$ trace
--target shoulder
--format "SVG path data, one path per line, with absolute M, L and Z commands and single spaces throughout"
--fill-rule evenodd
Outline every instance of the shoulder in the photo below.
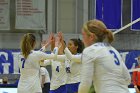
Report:
M 105 53 L 107 49 L 107 45 L 103 43 L 96 43 L 84 49 L 82 56 L 84 56 L 83 59 L 88 59 L 84 61 L 86 61 L 92 59 L 94 60 L 99 57 L 103 54 L 105 54 L 104 51 Z
M 47 53 L 37 50 L 39 51 L 32 51 L 32 54 L 35 55 L 42 55 Z
M 94 44 L 90 46 L 85 48 L 83 51 L 83 55 L 84 54 L 90 55 L 92 52 L 92 54 L 104 48 L 103 46 L 95 44 Z
M 38 50 L 38 51 L 33 50 L 32 53 L 43 53 L 43 52 Z

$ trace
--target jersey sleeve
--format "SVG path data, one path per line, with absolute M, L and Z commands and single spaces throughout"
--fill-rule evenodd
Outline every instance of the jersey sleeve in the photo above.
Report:
M 41 51 L 37 51 L 37 55 L 41 61 L 42 58 L 43 59 L 56 59 L 57 57 L 58 52 L 58 48 L 56 46 L 54 49 L 54 53 L 52 54 L 47 54 Z
M 65 61 L 66 56 L 64 55 L 56 55 L 56 58 L 55 56 L 54 60 L 64 63 Z M 53 52 L 50 54 L 55 54 Z
M 51 60 L 44 60 L 44 62 L 41 62 L 40 65 L 43 66 L 51 65 Z
M 43 46 L 39 51 L 45 52 L 46 50 L 45 46 Z
M 81 84 L 80 82 L 78 93 L 88 93 L 89 90 L 91 85 L 92 85 L 92 82 L 94 73 L 92 72 L 94 72 L 94 68 L 92 67 L 94 67 L 93 58 L 90 57 L 90 54 L 85 51 L 84 53 L 83 51 L 82 60 L 81 75 Z
M 64 51 L 67 58 L 72 61 L 74 62 L 81 63 L 81 55 L 72 55 L 72 54 L 68 48 L 66 47 Z
M 129 85 L 131 82 L 131 77 L 129 72 L 127 68 L 123 62 L 123 74 L 127 84 Z
M 66 56 L 64 55 L 57 55 L 56 61 L 58 61 L 64 63 L 65 61 Z

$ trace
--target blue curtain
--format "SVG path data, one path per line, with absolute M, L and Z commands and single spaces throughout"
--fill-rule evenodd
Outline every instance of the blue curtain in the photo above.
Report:
M 131 0 L 131 5 L 132 3 L 131 8 L 131 14 L 132 18 L 131 16 L 131 21 L 133 21 L 140 17 L 140 0 Z M 131 26 L 131 29 L 136 31 L 139 30 L 140 30 L 140 21 Z
M 125 63 L 128 69 L 131 69 L 133 65 L 134 62 L 136 67 L 137 66 L 138 66 L 137 60 L 134 58 L 136 58 L 140 55 L 140 51 L 138 50 L 132 50 L 134 51 L 129 51 L 129 52 L 126 57 Z
M 96 0 L 96 19 L 98 19 L 104 22 L 106 25 L 108 29 L 117 29 L 121 28 L 122 24 L 121 26 L 122 22 L 122 0 Z

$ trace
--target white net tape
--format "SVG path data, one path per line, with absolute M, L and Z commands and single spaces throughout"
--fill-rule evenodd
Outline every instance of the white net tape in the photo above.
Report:
M 136 23 L 139 21 L 140 21 L 140 18 L 139 18 L 135 20 L 130 23 L 119 29 L 112 33 L 115 34 L 123 30 Z

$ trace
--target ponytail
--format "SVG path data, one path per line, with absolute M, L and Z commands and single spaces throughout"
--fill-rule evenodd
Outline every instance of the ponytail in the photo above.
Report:
M 97 38 L 96 38 L 95 42 L 102 42 L 107 39 L 108 44 L 109 43 L 112 43 L 114 39 L 114 37 L 113 33 L 109 30 L 107 28 L 103 22 L 99 20 L 91 20 L 87 22 L 83 27 L 84 31 L 86 31 L 89 36 L 90 33 L 94 33 Z
M 114 36 L 112 32 L 110 30 L 106 29 L 107 33 L 108 32 L 106 37 L 108 42 L 108 43 L 112 43 L 114 40 Z
M 35 42 L 35 36 L 33 34 L 29 33 L 25 34 L 22 38 L 21 43 L 20 45 L 22 54 L 24 57 L 26 59 L 30 53 L 34 46 Z

